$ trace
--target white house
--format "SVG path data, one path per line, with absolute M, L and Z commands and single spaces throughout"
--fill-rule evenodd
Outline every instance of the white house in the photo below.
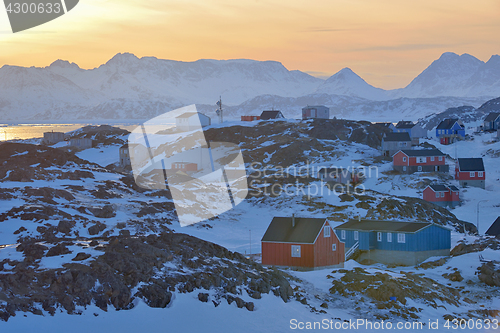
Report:
M 211 125 L 211 118 L 201 113 L 197 112 L 188 112 L 176 117 L 176 127 L 178 130 L 187 131 L 200 129 L 200 126 L 205 127 Z

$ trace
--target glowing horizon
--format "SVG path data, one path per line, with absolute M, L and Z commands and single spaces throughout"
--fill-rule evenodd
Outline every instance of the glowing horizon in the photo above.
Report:
M 373 86 L 386 89 L 403 88 L 444 52 L 467 53 L 483 61 L 500 52 L 499 20 L 500 2 L 493 0 L 483 0 L 480 5 L 463 0 L 446 3 L 427 0 L 411 3 L 392 0 L 374 1 L 318 0 L 305 4 L 298 0 L 281 1 L 273 0 L 243 0 L 237 3 L 224 0 L 151 0 L 147 2 L 136 0 L 81 0 L 76 8 L 62 17 L 38 27 L 15 34 L 11 34 L 5 10 L 0 10 L 0 44 L 2 48 L 0 64 L 44 67 L 58 59 L 73 62 L 86 69 L 98 67 L 118 53 L 130 52 L 140 58 L 146 56 L 182 61 L 195 61 L 201 59 L 237 59 L 272 60 L 280 62 L 289 70 L 299 70 L 321 78 L 329 77 L 345 67 L 350 68 Z

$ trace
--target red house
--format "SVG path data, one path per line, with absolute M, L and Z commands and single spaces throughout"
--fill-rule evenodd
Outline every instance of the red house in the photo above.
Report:
M 325 218 L 297 218 L 293 216 L 291 217 L 274 217 L 263 237 L 261 241 L 262 247 L 262 265 L 283 266 L 310 270 L 322 267 L 331 267 L 335 266 L 342 267 L 345 260 L 345 250 L 344 243 L 340 241 Z
M 458 206 L 460 201 L 459 194 L 459 189 L 453 185 L 447 186 L 442 184 L 440 185 L 430 185 L 425 188 L 423 192 L 423 199 L 426 201 L 431 202 L 437 205 L 444 207 L 454 207 Z
M 445 162 L 445 156 L 439 149 L 424 149 L 422 150 L 400 150 L 395 154 L 393 156 L 393 166 L 394 170 L 404 173 L 409 174 L 416 172 L 449 172 L 449 166 Z
M 469 186 L 479 187 L 485 189 L 485 170 L 483 160 L 482 158 L 459 158 L 455 168 L 455 179 L 459 181 L 460 186 L 464 187 Z

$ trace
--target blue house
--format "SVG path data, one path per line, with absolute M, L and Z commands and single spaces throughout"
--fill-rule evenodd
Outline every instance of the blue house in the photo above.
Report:
M 500 128 L 500 112 L 492 112 L 488 114 L 484 120 L 483 127 L 484 131 L 494 131 Z
M 451 245 L 451 230 L 441 225 L 425 222 L 411 222 L 368 220 L 351 220 L 335 228 L 335 231 L 340 241 L 345 243 L 346 260 L 348 260 L 357 249 L 361 252 L 357 260 L 362 261 L 377 262 L 385 264 L 407 265 L 410 266 L 416 265 L 433 256 L 449 256 Z
M 436 128 L 436 136 L 440 141 L 440 143 L 445 145 L 450 144 L 456 141 L 465 139 L 465 127 L 461 121 L 457 119 L 444 119 Z
M 419 139 L 427 136 L 427 130 L 423 128 L 419 125 L 415 124 L 411 121 L 399 121 L 396 125 L 393 131 L 397 133 L 403 133 L 405 132 L 409 134 L 411 139 L 412 139 L 412 145 L 418 145 L 419 143 Z

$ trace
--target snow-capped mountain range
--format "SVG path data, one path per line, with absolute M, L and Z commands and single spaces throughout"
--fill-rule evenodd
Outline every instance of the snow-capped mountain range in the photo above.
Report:
M 59 59 L 45 68 L 12 66 L 6 65 L 0 68 L 0 114 L 2 121 L 38 120 L 119 119 L 144 119 L 184 105 L 199 104 L 202 110 L 213 112 L 211 105 L 221 96 L 224 104 L 236 112 L 228 112 L 235 117 L 271 106 L 282 107 L 283 99 L 291 99 L 299 103 L 286 104 L 292 111 L 289 118 L 298 115 L 303 104 L 324 104 L 333 108 L 332 114 L 346 115 L 358 112 L 369 118 L 379 116 L 381 106 L 388 115 L 403 115 L 414 119 L 464 103 L 477 106 L 494 97 L 500 96 L 500 56 L 494 55 L 487 63 L 467 54 L 445 53 L 404 88 L 393 90 L 385 90 L 371 86 L 349 68 L 343 69 L 325 81 L 300 71 L 286 69 L 280 62 L 239 59 L 235 60 L 200 60 L 192 62 L 165 60 L 149 57 L 139 58 L 132 54 L 125 53 L 116 55 L 106 63 L 96 68 L 87 70 L 80 68 L 77 64 Z M 249 110 L 244 107 L 249 103 L 255 106 Z M 254 105 L 257 100 L 264 101 L 262 105 Z M 337 111 L 340 102 L 341 112 Z

